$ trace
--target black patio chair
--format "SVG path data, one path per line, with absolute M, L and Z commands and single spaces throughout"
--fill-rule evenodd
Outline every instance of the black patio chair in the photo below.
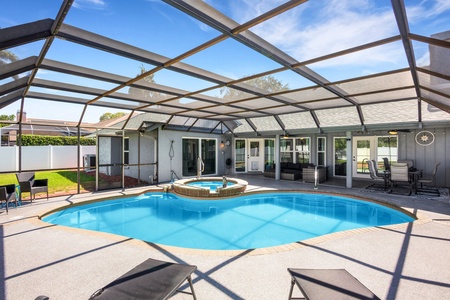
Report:
M 6 211 L 8 214 L 9 205 L 10 203 L 14 203 L 16 208 L 17 208 L 17 200 L 15 190 L 15 184 L 8 184 L 10 185 L 6 185 L 0 186 L 0 203 L 2 203 L 4 201 L 6 205 Z
M 381 158 L 383 159 L 385 171 L 389 171 L 388 172 L 390 171 L 390 166 L 389 159 L 387 157 L 383 157 L 385 158 Z
M 30 194 L 30 198 L 31 202 L 36 199 L 35 198 L 37 193 L 47 193 L 47 201 L 48 199 L 48 179 L 35 179 L 35 173 L 33 172 L 23 172 L 19 173 L 15 173 L 20 186 L 20 199 L 22 199 L 22 193 L 27 192 L 31 193 Z

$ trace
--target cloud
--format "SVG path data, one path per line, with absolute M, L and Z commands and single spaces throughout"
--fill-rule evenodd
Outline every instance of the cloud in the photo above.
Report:
M 72 6 L 79 9 L 95 9 L 99 10 L 106 9 L 107 7 L 107 5 L 105 1 L 101 0 L 75 0 Z
M 407 5 L 407 9 L 408 20 L 413 23 L 419 22 L 425 19 L 429 19 L 437 16 L 446 12 L 450 11 L 450 1 L 446 0 L 425 0 L 416 5 Z
M 254 32 L 288 53 L 298 60 L 302 61 L 361 45 L 398 34 L 398 30 L 391 7 L 375 7 L 373 2 L 341 0 L 342 1 L 328 1 L 321 5 L 306 3 L 263 24 L 254 28 Z M 379 59 L 381 56 L 367 57 L 367 59 Z

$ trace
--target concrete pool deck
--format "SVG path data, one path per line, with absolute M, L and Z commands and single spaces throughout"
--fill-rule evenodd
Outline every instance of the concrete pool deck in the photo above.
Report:
M 136 265 L 149 258 L 196 265 L 198 269 L 193 276 L 194 288 L 198 299 L 287 299 L 290 286 L 290 278 L 286 268 L 344 268 L 382 299 L 446 299 L 450 293 L 450 205 L 448 197 L 433 198 L 396 195 L 356 188 L 350 189 L 320 184 L 319 190 L 368 198 L 399 206 L 419 216 L 419 220 L 412 223 L 337 233 L 311 241 L 297 242 L 292 249 L 288 246 L 265 253 L 250 250 L 238 255 L 224 254 L 219 251 L 192 251 L 166 247 L 114 235 L 80 230 L 52 225 L 39 220 L 38 216 L 54 208 L 91 199 L 136 194 L 153 188 L 148 187 L 51 198 L 47 200 L 38 200 L 32 204 L 25 204 L 17 209 L 11 208 L 7 216 L 3 209 L 0 214 L 0 230 L 2 237 L 0 248 L 0 274 L 2 281 L 0 288 L 0 299 L 33 299 L 40 295 L 46 295 L 53 299 L 88 299 L 93 292 L 121 275 Z M 274 190 L 313 190 L 313 185 L 290 181 L 278 181 L 260 176 L 238 176 L 248 182 L 247 191 Z M 171 299 L 193 299 L 189 295 L 177 294 Z M 294 290 L 294 296 L 300 296 L 299 290 Z

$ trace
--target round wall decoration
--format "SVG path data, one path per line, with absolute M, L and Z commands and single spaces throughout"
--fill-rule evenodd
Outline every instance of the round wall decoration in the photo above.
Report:
M 434 142 L 435 138 L 434 134 L 432 132 L 428 131 L 421 131 L 417 133 L 415 139 L 417 144 L 424 146 L 426 146 L 430 145 Z

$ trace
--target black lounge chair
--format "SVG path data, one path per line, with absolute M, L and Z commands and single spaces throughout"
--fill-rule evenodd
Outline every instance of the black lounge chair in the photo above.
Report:
M 301 269 L 287 268 L 292 278 L 289 299 L 325 300 L 334 299 L 363 299 L 367 300 L 372 299 L 380 299 L 359 281 L 344 269 Z M 304 297 L 305 298 L 292 298 L 293 288 L 296 283 Z
M 6 205 L 6 211 L 8 214 L 9 205 L 10 203 L 14 203 L 16 208 L 17 208 L 17 200 L 15 190 L 15 184 L 8 184 L 10 185 L 6 185 L 0 186 L 0 203 L 4 201 Z
M 120 277 L 94 293 L 89 299 L 95 300 L 104 299 L 112 299 L 117 300 L 124 299 L 167 299 L 173 295 L 177 291 L 181 293 L 191 294 L 195 300 L 196 298 L 192 284 L 191 275 L 197 268 L 196 266 L 173 263 L 151 259 L 148 259 Z M 187 280 L 190 286 L 191 292 L 187 292 L 178 290 L 182 283 Z
M 35 179 L 35 173 L 33 172 L 23 172 L 21 173 L 16 173 L 16 177 L 19 183 L 20 187 L 20 199 L 22 199 L 22 196 L 21 196 L 23 192 L 28 192 L 30 193 L 30 197 L 31 203 L 35 198 L 35 194 L 40 193 L 46 192 L 47 194 L 47 201 L 48 199 L 48 179 Z

